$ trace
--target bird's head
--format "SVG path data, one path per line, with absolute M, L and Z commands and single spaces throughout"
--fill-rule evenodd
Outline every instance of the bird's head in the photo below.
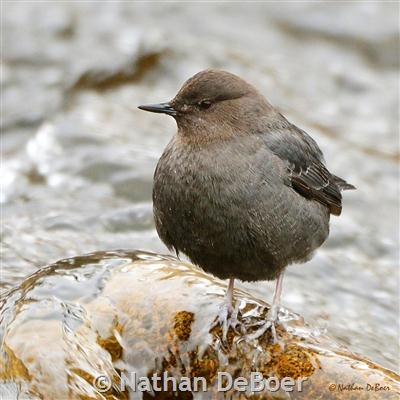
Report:
M 140 109 L 152 112 L 163 113 L 173 116 L 177 122 L 179 135 L 189 140 L 199 142 L 225 138 L 242 133 L 249 134 L 249 126 L 257 130 L 257 121 L 273 112 L 273 108 L 259 92 L 251 85 L 234 74 L 224 71 L 209 69 L 198 73 L 185 82 L 173 100 L 166 103 L 139 106 Z

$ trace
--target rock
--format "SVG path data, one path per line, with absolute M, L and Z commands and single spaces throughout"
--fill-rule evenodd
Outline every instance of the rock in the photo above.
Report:
M 72 91 L 85 89 L 106 90 L 121 85 L 138 81 L 150 70 L 156 66 L 160 61 L 160 59 L 163 54 L 163 50 L 157 50 L 155 51 L 144 51 L 140 54 L 136 54 L 128 60 L 124 60 L 123 64 L 109 66 L 108 68 L 95 68 L 84 70 L 68 90 Z
M 248 341 L 245 335 L 252 332 L 263 319 L 268 307 L 261 301 L 242 291 L 235 292 L 239 315 L 238 332 L 229 329 L 226 342 L 222 338 L 219 326 L 212 327 L 224 294 L 225 283 L 211 277 L 192 265 L 171 257 L 142 252 L 113 251 L 96 253 L 63 260 L 40 270 L 2 298 L 1 315 L 2 349 L 0 359 L 3 396 L 38 398 L 103 399 L 153 398 L 151 393 L 138 390 L 146 379 L 154 375 L 162 379 L 155 388 L 164 384 L 167 376 L 177 378 L 180 390 L 176 398 L 173 392 L 173 383 L 168 384 L 165 391 L 153 391 L 155 399 L 181 399 L 226 397 L 238 399 L 267 399 L 288 398 L 284 391 L 272 391 L 278 379 L 293 378 L 295 384 L 290 395 L 290 399 L 397 399 L 400 392 L 399 376 L 337 345 L 327 336 L 305 324 L 301 317 L 285 309 L 281 310 L 278 331 L 281 344 L 271 344 L 268 332 L 258 340 Z M 224 383 L 221 377 L 228 373 L 235 379 L 241 377 L 249 379 L 258 371 L 270 384 L 270 391 L 250 393 L 232 390 L 217 394 L 218 384 Z M 187 391 L 189 383 L 207 391 L 193 392 Z M 135 392 L 127 383 L 134 385 L 134 372 L 139 383 Z

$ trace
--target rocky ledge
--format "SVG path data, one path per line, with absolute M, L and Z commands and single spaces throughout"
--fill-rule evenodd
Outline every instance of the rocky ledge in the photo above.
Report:
M 142 252 L 113 251 L 95 253 L 63 260 L 42 269 L 3 297 L 1 307 L 1 326 L 2 348 L 0 356 L 1 398 L 60 399 L 173 399 L 196 399 L 219 398 L 248 399 L 397 399 L 400 393 L 400 379 L 395 373 L 345 349 L 317 329 L 310 328 L 300 316 L 282 308 L 278 330 L 281 343 L 273 344 L 268 331 L 256 341 L 248 336 L 264 319 L 269 305 L 238 289 L 235 293 L 239 324 L 235 330 L 230 329 L 225 340 L 215 320 L 224 295 L 226 283 L 213 278 L 190 264 L 171 257 Z

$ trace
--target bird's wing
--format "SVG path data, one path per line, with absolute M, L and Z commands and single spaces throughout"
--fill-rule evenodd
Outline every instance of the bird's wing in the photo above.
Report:
M 288 183 L 303 197 L 317 201 L 327 206 L 331 214 L 340 215 L 342 208 L 342 201 L 341 190 L 352 189 L 356 188 L 349 184 L 342 179 L 330 173 L 326 167 L 322 153 L 315 141 L 306 133 L 285 120 L 288 124 L 283 124 L 276 130 L 264 135 L 265 142 L 269 148 L 274 154 L 287 163 L 288 175 Z

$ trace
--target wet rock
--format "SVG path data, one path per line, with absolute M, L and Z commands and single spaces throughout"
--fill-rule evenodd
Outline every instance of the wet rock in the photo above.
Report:
M 221 329 L 213 324 L 223 297 L 225 284 L 189 264 L 170 257 L 141 252 L 114 251 L 93 253 L 88 255 L 63 260 L 40 270 L 2 298 L 1 315 L 2 348 L 0 361 L 3 392 L 32 398 L 115 399 L 142 398 L 142 392 L 120 386 L 129 378 L 133 372 L 140 378 L 160 377 L 161 381 L 167 376 L 177 378 L 179 383 L 186 377 L 192 385 L 200 378 L 204 378 L 206 391 L 195 392 L 185 391 L 189 386 L 179 386 L 177 396 L 171 381 L 163 391 L 145 392 L 143 398 L 169 399 L 174 398 L 184 399 L 226 397 L 236 399 L 264 399 L 287 398 L 284 391 L 243 392 L 233 390 L 218 393 L 218 382 L 222 382 L 222 374 L 250 379 L 252 373 L 258 372 L 266 379 L 280 379 L 291 378 L 303 383 L 301 392 L 296 384 L 289 396 L 293 399 L 396 399 L 400 393 L 400 377 L 393 373 L 339 346 L 319 331 L 311 328 L 297 315 L 285 309 L 281 309 L 278 333 L 281 340 L 280 344 L 272 344 L 270 334 L 266 333 L 258 340 L 247 340 L 246 334 L 253 332 L 265 317 L 268 306 L 248 293 L 237 290 L 235 294 L 239 323 L 235 331 L 230 328 L 226 341 L 222 338 Z
M 86 89 L 106 90 L 121 85 L 129 83 L 134 83 L 141 79 L 143 76 L 158 64 L 163 53 L 162 51 L 149 51 L 137 56 L 136 55 L 131 59 L 120 65 L 110 66 L 108 69 L 99 67 L 87 70 L 83 72 L 70 88 L 71 91 Z

